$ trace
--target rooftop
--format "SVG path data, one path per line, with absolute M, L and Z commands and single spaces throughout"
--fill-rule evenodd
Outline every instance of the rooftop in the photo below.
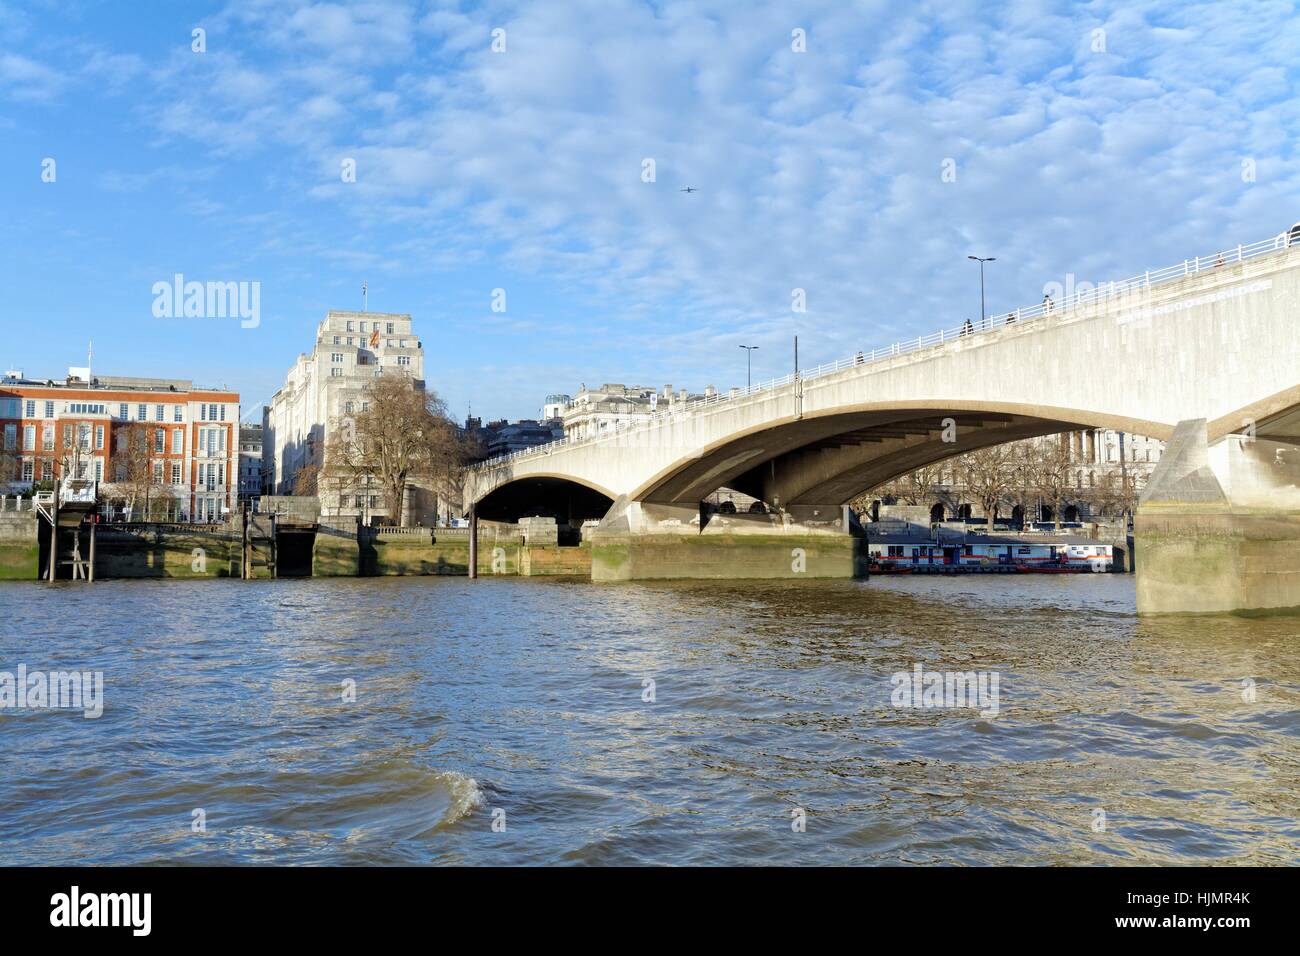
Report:
M 159 392 L 186 392 L 195 391 L 230 392 L 225 388 L 196 388 L 192 380 L 138 377 L 134 376 L 107 376 L 95 375 L 88 381 L 78 376 L 69 375 L 59 379 L 37 379 L 10 372 L 0 382 L 0 388 L 8 386 L 20 386 L 76 390 L 96 390 Z

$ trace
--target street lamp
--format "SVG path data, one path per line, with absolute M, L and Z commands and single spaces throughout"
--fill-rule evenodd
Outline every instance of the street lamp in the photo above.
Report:
M 974 255 L 968 255 L 968 259 L 976 261 L 980 264 L 981 304 L 981 328 L 986 325 L 985 298 L 984 263 L 996 261 L 995 257 L 982 258 Z
M 758 346 L 752 346 L 740 345 L 739 347 L 746 350 L 747 354 L 747 388 L 749 388 L 751 384 L 752 354 L 752 351 L 758 349 Z

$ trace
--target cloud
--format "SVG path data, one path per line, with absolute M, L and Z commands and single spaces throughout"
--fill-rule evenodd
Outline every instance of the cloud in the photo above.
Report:
M 58 97 L 68 84 L 68 77 L 59 71 L 21 55 L 0 51 L 0 92 L 18 102 L 46 102 Z
M 565 368 L 607 362 L 657 370 L 652 378 L 716 377 L 719 350 L 741 339 L 783 356 L 793 333 L 816 361 L 960 323 L 978 311 L 978 275 L 966 254 L 997 255 L 988 275 L 990 311 L 1031 304 L 1068 270 L 1090 281 L 1121 277 L 1275 232 L 1277 211 L 1300 183 L 1294 152 L 1300 121 L 1293 90 L 1300 24 L 1287 3 L 1262 0 L 1247 18 L 1230 5 L 1096 2 L 1075 9 L 1025 1 L 987 9 L 948 3 L 648 3 L 625 0 L 555 4 L 292 3 L 234 2 L 209 19 L 209 54 L 180 51 L 151 66 L 140 106 L 164 144 L 262 163 L 286 201 L 317 203 L 323 227 L 272 216 L 261 239 L 285 249 L 315 249 L 331 262 L 416 274 L 437 269 L 467 300 L 476 288 L 538 286 L 536 313 L 517 317 L 515 343 L 550 345 L 532 324 L 562 330 Z M 0 61 L 0 89 L 59 81 L 31 61 Z M 233 216 L 260 202 L 231 186 L 222 203 Z M 130 76 L 139 64 L 103 56 L 94 70 Z M 357 160 L 357 182 L 339 178 L 343 158 Z M 1242 158 L 1256 160 L 1258 181 L 1242 181 Z M 795 288 L 806 291 L 808 312 L 790 311 Z M 795 27 L 806 31 L 807 52 L 790 49 Z M 490 49 L 496 28 L 505 30 L 506 51 Z M 642 181 L 644 160 L 654 160 L 657 181 Z

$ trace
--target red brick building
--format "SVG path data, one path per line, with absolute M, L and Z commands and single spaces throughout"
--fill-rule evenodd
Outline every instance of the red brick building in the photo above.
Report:
M 238 393 L 194 388 L 191 381 L 100 376 L 84 381 L 85 370 L 72 370 L 64 381 L 37 381 L 10 372 L 0 383 L 0 486 L 11 492 L 26 489 L 39 482 L 74 477 L 99 481 L 101 496 L 112 503 L 122 484 L 130 479 L 137 488 L 143 480 L 157 489 L 156 501 L 165 502 L 172 518 L 193 521 L 219 519 L 227 508 L 233 510 L 238 492 L 239 398 Z M 127 443 L 137 442 L 133 452 Z

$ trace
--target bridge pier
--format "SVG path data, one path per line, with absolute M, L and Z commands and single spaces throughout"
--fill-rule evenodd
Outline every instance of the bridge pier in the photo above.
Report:
M 808 509 L 808 517 L 822 520 L 807 524 L 792 514 L 737 514 L 702 516 L 699 507 L 618 500 L 591 536 L 593 582 L 666 579 L 782 579 L 867 577 L 867 539 L 848 508 L 837 505 Z
M 1212 447 L 1208 447 L 1206 420 L 1180 421 L 1161 461 L 1144 492 L 1135 517 L 1138 611 L 1142 614 L 1193 613 L 1255 613 L 1300 609 L 1300 446 L 1233 434 Z

